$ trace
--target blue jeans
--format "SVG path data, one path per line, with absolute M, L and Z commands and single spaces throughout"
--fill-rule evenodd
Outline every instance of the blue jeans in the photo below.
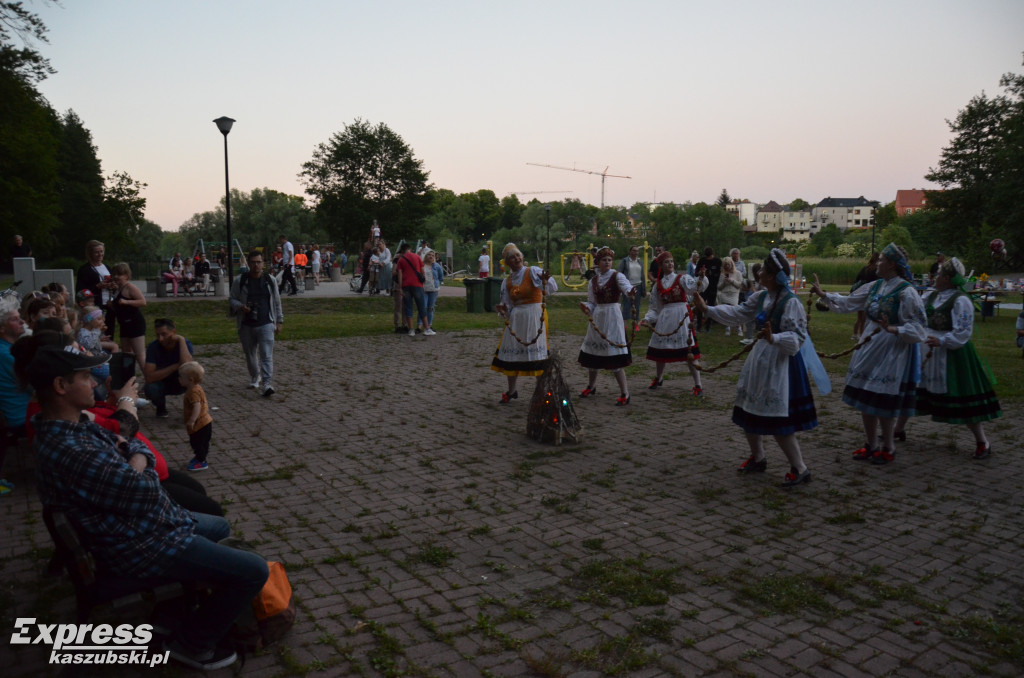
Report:
M 436 300 L 438 296 L 438 291 L 428 292 L 424 291 L 424 303 L 426 307 L 427 322 L 433 327 L 433 322 Z
M 411 319 L 413 315 L 413 303 L 415 303 L 418 313 L 418 317 L 421 321 L 426 319 L 426 313 L 424 303 L 424 293 L 422 287 L 409 286 L 402 288 L 404 294 L 403 305 L 404 315 L 406 319 Z
M 265 560 L 257 554 L 221 545 L 216 542 L 230 535 L 230 526 L 224 518 L 196 513 L 196 535 L 190 545 L 174 557 L 162 576 L 173 580 L 186 582 L 199 581 L 211 583 L 213 590 L 212 596 L 202 599 L 199 606 L 186 617 L 177 633 L 177 639 L 188 650 L 200 653 L 213 649 L 224 636 L 242 611 L 250 605 L 268 579 L 268 570 Z
M 633 323 L 632 316 L 632 310 L 635 306 L 637 314 L 637 322 L 643 319 L 643 315 L 641 307 L 642 300 L 638 291 L 636 296 L 632 299 L 627 295 L 623 295 L 621 299 L 621 308 L 623 319 L 627 325 Z
M 157 412 L 166 412 L 166 395 L 180 395 L 184 393 L 186 389 L 180 383 L 178 379 L 178 373 L 176 372 L 172 375 L 162 380 L 146 384 L 144 389 L 146 397 L 151 400 Z
M 275 337 L 275 326 L 272 322 L 261 326 L 248 326 L 243 324 L 238 327 L 238 334 L 245 356 L 250 378 L 254 383 L 259 377 L 264 388 L 271 385 L 273 374 L 273 352 Z

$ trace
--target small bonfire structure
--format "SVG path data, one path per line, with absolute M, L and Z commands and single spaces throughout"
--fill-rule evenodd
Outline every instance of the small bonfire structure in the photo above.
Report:
M 562 376 L 560 360 L 553 354 L 548 358 L 544 373 L 537 378 L 536 385 L 531 401 L 527 424 L 527 435 L 532 438 L 541 442 L 552 442 L 559 446 L 563 441 L 580 442 L 582 429 L 572 404 L 569 388 Z

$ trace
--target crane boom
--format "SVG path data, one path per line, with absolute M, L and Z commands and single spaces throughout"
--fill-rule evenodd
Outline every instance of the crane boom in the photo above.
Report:
M 604 204 L 604 197 L 605 179 L 608 177 L 630 179 L 633 177 L 623 175 L 618 175 L 608 174 L 609 165 L 605 167 L 604 171 L 600 172 L 589 170 L 551 165 L 546 164 L 526 162 L 527 165 L 536 166 L 595 175 L 601 176 L 601 207 L 603 210 Z

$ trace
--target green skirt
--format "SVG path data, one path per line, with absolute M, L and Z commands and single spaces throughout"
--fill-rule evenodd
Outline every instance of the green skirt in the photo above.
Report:
M 967 342 L 961 349 L 947 351 L 946 377 L 947 393 L 937 394 L 918 388 L 916 409 L 918 415 L 931 415 L 934 421 L 953 424 L 975 424 L 1002 417 L 1001 408 L 986 369 L 971 342 Z

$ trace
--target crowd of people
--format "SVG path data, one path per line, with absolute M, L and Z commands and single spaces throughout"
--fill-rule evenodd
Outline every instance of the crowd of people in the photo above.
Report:
M 230 664 L 235 654 L 221 642 L 232 623 L 268 578 L 266 565 L 260 557 L 216 543 L 229 534 L 221 506 L 190 474 L 210 468 L 214 418 L 203 385 L 206 373 L 190 340 L 179 334 L 172 318 L 153 321 L 154 340 L 147 343 L 146 298 L 131 281 L 129 264 L 106 265 L 104 243 L 89 241 L 74 293 L 58 283 L 24 297 L 0 296 L 0 410 L 10 435 L 32 439 L 39 492 L 45 506 L 68 513 L 95 555 L 100 572 L 141 588 L 155 577 L 212 583 L 215 593 L 190 613 L 166 643 L 172 656 L 191 667 L 207 670 Z M 809 334 L 806 310 L 792 289 L 790 264 L 782 250 L 772 248 L 765 260 L 748 267 L 736 248 L 722 261 L 711 248 L 692 252 L 685 269 L 661 246 L 645 271 L 635 246 L 617 264 L 614 250 L 606 246 L 594 251 L 595 269 L 579 307 L 588 321 L 577 359 L 588 379 L 579 399 L 597 397 L 601 370 L 613 373 L 617 408 L 631 405 L 626 368 L 633 363 L 632 343 L 641 327 L 650 331 L 645 358 L 655 364 L 649 390 L 663 389 L 666 366 L 685 362 L 697 397 L 704 395 L 699 334 L 719 325 L 747 345 L 731 417 L 747 438 L 749 453 L 736 470 L 743 475 L 767 472 L 766 435 L 774 438 L 789 466 L 780 484 L 789 489 L 812 481 L 797 435 L 818 425 L 812 382 L 823 395 L 832 388 Z M 856 345 L 841 400 L 860 412 L 865 442 L 851 457 L 880 466 L 896 461 L 896 443 L 908 440 L 910 417 L 928 414 L 935 421 L 966 426 L 977 442 L 971 458 L 982 461 L 993 453 L 983 425 L 1002 413 L 986 369 L 971 342 L 975 308 L 965 292 L 964 266 L 956 258 L 942 259 L 934 271 L 934 289 L 922 297 L 911 283 L 906 252 L 891 243 L 861 271 L 849 295 L 825 292 L 816 279 L 810 290 L 835 312 L 857 312 Z M 283 234 L 269 263 L 262 249 L 247 252 L 245 269 L 230 283 L 230 306 L 252 387 L 265 399 L 274 395 L 274 343 L 283 326 L 282 286 L 295 295 L 295 272 L 309 267 L 313 282 L 334 259 L 316 247 L 295 249 Z M 518 399 L 519 377 L 543 375 L 549 357 L 546 297 L 558 289 L 548 270 L 526 264 L 519 248 L 511 242 L 500 253 L 506 271 L 496 308 L 505 325 L 490 367 L 507 378 L 500 404 Z M 433 335 L 433 310 L 444 273 L 427 243 L 415 250 L 403 241 L 392 256 L 377 226 L 362 255 L 363 287 L 393 295 L 396 333 Z M 182 422 L 188 435 L 191 460 L 169 460 L 146 435 L 138 411 L 151 402 L 157 418 L 169 417 L 168 398 L 181 395 Z M 481 275 L 492 269 L 485 250 L 478 261 Z M 0 495 L 15 491 L 12 483 L 0 479 Z M 177 255 L 169 263 L 170 270 L 186 268 Z M 1016 330 L 1024 338 L 1024 312 Z M 119 342 L 107 328 L 119 328 Z

